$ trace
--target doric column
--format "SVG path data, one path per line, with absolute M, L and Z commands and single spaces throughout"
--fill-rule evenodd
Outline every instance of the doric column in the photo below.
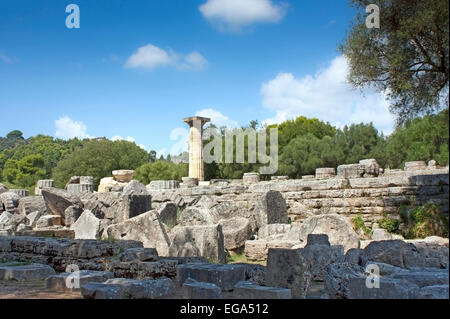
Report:
M 190 126 L 189 156 L 189 177 L 196 178 L 200 181 L 204 181 L 204 174 L 203 151 L 203 141 L 202 139 L 203 127 L 207 122 L 211 122 L 209 118 L 199 117 L 192 117 L 188 118 L 185 118 L 182 120 Z

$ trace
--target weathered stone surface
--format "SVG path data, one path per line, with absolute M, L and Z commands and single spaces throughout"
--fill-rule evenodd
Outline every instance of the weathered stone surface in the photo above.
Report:
M 216 285 L 212 283 L 203 282 L 199 282 L 190 278 L 189 278 L 184 282 L 183 286 L 183 290 L 184 296 L 188 299 L 222 299 L 222 290 Z
M 300 239 L 305 242 L 309 234 L 324 234 L 328 235 L 330 243 L 333 245 L 342 245 L 345 252 L 352 248 L 359 248 L 360 244 L 359 236 L 355 232 L 350 222 L 345 217 L 334 214 L 327 215 L 319 215 L 310 217 L 304 221 L 300 227 Z
M 360 165 L 364 173 L 363 174 L 364 177 L 377 177 L 379 174 L 380 170 L 380 166 L 376 160 L 374 159 L 365 159 L 359 161 L 359 165 Z
M 94 282 L 98 283 L 102 283 L 109 279 L 113 278 L 113 272 L 82 270 L 77 272 L 67 272 L 55 275 L 50 276 L 46 278 L 46 288 L 52 291 L 58 291 L 62 292 L 67 291 L 79 291 L 83 285 Z
M 26 189 L 10 189 L 9 191 L 17 194 L 20 198 L 29 196 L 30 194 L 28 190 Z
M 34 264 L 24 265 L 21 263 L 6 263 L 4 264 L 0 264 L 0 280 L 13 280 L 18 281 L 41 280 L 47 278 L 47 277 L 56 274 L 53 268 L 47 265 L 39 264 Z
M 11 191 L 7 191 L 0 194 L 0 211 L 8 211 L 13 213 L 18 205 L 18 204 L 20 197 L 19 195 Z
M 8 187 L 7 188 L 4 184 L 0 183 L 0 194 L 7 192 L 9 190 Z
M 253 183 L 258 183 L 260 179 L 258 173 L 250 172 L 252 173 L 244 173 L 243 177 L 243 181 L 244 185 L 255 184 Z
M 446 285 L 437 285 L 424 287 L 420 289 L 420 299 L 444 299 L 448 300 L 449 298 L 449 286 L 448 284 Z
M 173 281 L 167 278 L 163 279 L 159 279 L 153 280 L 154 279 L 144 280 L 136 280 L 121 278 L 116 278 L 112 279 L 108 279 L 103 285 L 112 285 L 118 287 L 120 291 L 120 295 L 125 299 L 154 299 L 162 297 L 169 294 L 173 291 L 174 287 Z
M 152 248 L 132 248 L 128 249 L 119 256 L 120 261 L 125 262 L 140 261 L 144 262 L 148 262 L 157 261 L 159 258 L 156 249 Z
M 113 177 L 106 177 L 101 179 L 98 188 L 98 192 L 101 193 L 106 193 L 111 192 L 114 187 L 119 185 L 120 183 L 116 181 L 115 181 Z M 123 186 L 125 185 L 120 185 Z
M 61 226 L 55 226 L 53 227 L 48 227 L 44 229 L 22 230 L 17 229 L 14 233 L 15 236 L 40 237 L 53 238 L 65 238 L 72 239 L 75 237 L 75 233 L 72 230 L 68 229 L 61 228 Z
M 201 256 L 215 262 L 226 262 L 226 256 L 224 246 L 224 240 L 221 226 L 218 223 L 217 225 L 199 226 L 189 226 L 183 227 L 177 226 L 171 230 L 171 244 L 169 250 L 169 256 L 180 257 L 199 257 Z
M 79 197 L 64 190 L 53 188 L 43 188 L 42 193 L 47 209 L 47 211 L 53 215 L 57 215 L 61 216 L 62 220 L 62 224 L 65 225 L 65 211 L 68 207 L 73 206 L 83 207 L 83 204 L 79 198 Z
M 372 242 L 366 247 L 361 255 L 361 261 L 363 265 L 370 261 L 380 262 L 390 264 L 402 268 L 436 266 L 440 269 L 440 264 L 436 265 L 431 259 L 431 266 L 424 254 L 420 254 L 416 247 L 412 244 L 399 240 L 391 240 L 387 241 L 376 241 Z
M 263 194 L 262 194 L 253 213 L 256 220 L 257 226 L 259 228 L 269 224 L 284 224 L 288 223 L 288 219 L 286 206 L 286 202 L 279 191 L 269 191 Z
M 174 203 L 168 202 L 170 203 L 165 203 L 160 207 L 158 208 L 157 212 L 162 223 L 166 224 L 168 226 L 172 227 L 176 225 L 177 225 L 177 213 L 178 209 L 176 205 Z
M 114 284 L 94 283 L 89 283 L 82 286 L 81 289 L 82 296 L 86 299 L 124 299 L 121 294 L 120 287 Z
M 62 217 L 59 215 L 44 215 L 46 216 L 41 216 L 36 223 L 36 228 L 39 229 L 55 226 L 61 226 L 62 224 Z
M 92 193 L 94 190 L 93 184 L 70 184 L 66 186 L 68 192 L 72 194 L 79 194 L 87 192 Z
M 108 238 L 123 239 L 130 240 L 141 241 L 146 248 L 155 248 L 160 256 L 167 256 L 169 251 L 170 241 L 163 224 L 162 224 L 156 211 L 150 211 L 120 223 L 111 225 L 105 230 L 103 237 Z
M 300 241 L 300 231 L 299 227 L 297 227 L 291 224 L 271 224 L 263 226 L 259 229 L 258 234 L 258 239 L 276 240 Z
M 54 186 L 54 180 L 49 179 L 47 180 L 38 180 L 35 189 L 35 195 L 38 196 L 42 195 L 41 191 L 42 191 L 43 188 L 49 188 L 47 187 L 53 188 Z
M 75 232 L 75 239 L 100 239 L 100 221 L 90 210 L 85 210 L 77 220 L 74 224 L 72 224 L 70 229 Z
M 403 279 L 413 283 L 420 287 L 420 288 L 428 286 L 441 285 L 449 285 L 449 274 L 447 269 L 425 268 L 419 268 L 411 271 L 402 271 L 394 273 L 390 278 L 399 279 Z
M 177 279 L 180 285 L 182 285 L 190 278 L 191 278 L 199 282 L 203 282 L 212 283 L 220 287 L 222 291 L 228 291 L 233 290 L 234 286 L 240 281 L 245 280 L 245 267 L 238 265 L 208 264 L 210 263 L 188 263 L 177 266 Z
M 190 177 L 182 177 L 182 186 L 185 187 L 193 187 L 198 186 L 199 182 L 200 181 L 196 178 Z
M 179 182 L 180 181 L 174 180 L 160 180 L 156 181 L 151 181 L 149 185 L 146 186 L 146 187 L 154 190 L 165 189 L 176 189 L 180 187 Z
M 221 220 L 218 223 L 222 226 L 222 230 L 224 238 L 224 245 L 225 249 L 230 250 L 235 250 L 240 248 L 244 246 L 246 241 L 251 238 L 252 234 L 250 222 L 246 219 L 241 217 L 237 217 L 229 219 Z
M 0 229 L 4 229 L 8 227 L 11 223 L 13 219 L 13 214 L 7 211 L 5 211 L 0 214 Z
M 65 190 L 69 190 L 69 185 L 75 185 L 79 184 L 86 185 L 92 185 L 94 184 L 94 180 L 93 176 L 72 176 L 67 183 L 65 187 Z M 52 187 L 54 186 L 49 186 Z
M 305 248 L 299 250 L 301 254 L 310 264 L 310 270 L 314 280 L 323 280 L 323 275 L 328 265 L 337 262 L 343 262 L 345 258 L 343 246 L 330 246 L 329 242 L 324 244 L 322 244 L 323 241 L 318 240 L 310 235 L 308 238 L 308 243 Z
M 19 199 L 18 204 L 18 209 L 21 214 L 26 215 L 36 211 L 40 212 L 41 216 L 47 213 L 47 208 L 45 204 L 44 198 L 41 196 L 29 196 L 27 197 L 23 197 Z
M 136 260 L 126 262 L 118 260 L 108 260 L 105 265 L 105 270 L 113 272 L 115 277 L 119 278 L 138 279 L 146 279 L 151 278 L 155 279 L 159 278 L 166 277 L 172 278 L 176 276 L 176 267 L 179 263 L 179 260 L 167 259 L 160 259 L 156 261 L 148 261 L 144 262 Z
M 351 249 L 350 249 L 346 252 L 344 262 L 353 264 L 358 265 L 360 264 L 360 257 L 363 251 L 362 249 L 357 248 L 353 248 Z
M 404 170 L 407 171 L 423 170 L 426 169 L 427 165 L 425 162 L 426 161 L 412 161 L 410 162 L 405 162 Z
M 365 272 L 363 267 L 354 264 L 344 263 L 335 263 L 328 266 L 324 275 L 325 282 L 325 286 L 330 298 L 345 299 L 413 299 L 418 297 L 419 293 L 419 289 L 417 285 L 404 280 L 379 277 L 380 283 L 380 288 L 368 288 L 365 282 L 371 280 Z
M 146 189 L 146 188 L 143 184 L 136 180 L 132 180 L 124 187 L 123 192 L 124 194 L 129 195 L 149 195 L 149 194 Z
M 81 199 L 84 205 L 84 209 L 91 210 L 97 218 L 104 219 L 109 219 L 114 223 L 119 223 L 149 211 L 151 208 L 151 195 L 125 195 L 121 193 L 110 192 L 108 193 L 104 193 L 82 194 Z
M 315 172 L 315 178 L 318 179 L 330 178 L 335 176 L 336 175 L 336 171 L 335 168 L 317 168 Z
M 392 235 L 385 229 L 379 228 L 378 229 L 374 229 L 372 235 L 371 234 L 371 239 L 377 241 L 386 240 L 390 240 L 392 239 Z
M 344 165 L 341 165 L 337 167 L 337 175 L 338 177 L 347 178 L 359 178 L 363 176 L 364 174 L 364 170 L 361 166 L 360 164 L 348 164 Z
M 293 298 L 300 299 L 305 298 L 312 278 L 312 275 L 309 262 L 303 257 L 299 249 L 269 249 L 267 265 L 267 273 L 266 282 L 268 286 L 287 288 L 291 289 Z
M 199 206 L 200 207 L 189 207 L 183 210 L 181 214 L 179 219 L 179 223 L 184 226 L 195 226 L 208 225 L 215 224 L 215 219 L 212 213 L 208 208 Z
M 64 212 L 65 218 L 65 224 L 66 226 L 70 226 L 74 224 L 80 217 L 82 214 L 84 210 L 83 208 L 77 205 L 71 205 L 73 206 L 69 206 Z
M 123 183 L 127 183 L 131 181 L 133 179 L 135 171 L 133 170 L 114 170 L 116 171 L 112 171 L 112 174 L 116 180 L 117 181 Z
M 233 293 L 235 298 L 244 299 L 292 299 L 291 293 L 291 289 L 281 288 L 277 287 L 273 287 L 261 286 L 251 281 L 241 281 L 235 285 Z

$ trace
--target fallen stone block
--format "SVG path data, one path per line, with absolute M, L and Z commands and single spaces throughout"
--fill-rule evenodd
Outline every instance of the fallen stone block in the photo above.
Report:
M 43 188 L 42 191 L 42 195 L 46 204 L 47 210 L 51 215 L 57 215 L 61 216 L 62 220 L 62 224 L 65 225 L 65 210 L 70 206 L 74 205 L 82 208 L 83 204 L 79 198 L 79 197 L 75 195 L 70 193 L 65 190 L 53 188 Z
M 128 249 L 119 256 L 120 261 L 125 262 L 139 261 L 146 262 L 157 261 L 159 258 L 156 249 L 152 248 L 131 248 L 129 249 Z
M 257 227 L 261 228 L 266 225 L 271 224 L 288 224 L 288 217 L 287 213 L 286 202 L 279 191 L 267 191 L 261 195 L 253 212 L 254 217 L 256 220 Z
M 47 265 L 41 264 L 31 264 L 27 265 L 23 263 L 17 262 L 18 263 L 11 262 L 13 263 L 0 264 L 0 280 L 30 281 L 31 280 L 41 280 L 45 279 L 50 276 L 55 274 L 55 270 L 51 267 Z
M 80 290 L 82 286 L 92 282 L 102 283 L 109 279 L 113 278 L 113 272 L 96 271 L 82 270 L 77 272 L 68 272 L 50 276 L 46 280 L 46 288 L 53 291 L 58 291 L 62 292 L 67 291 L 76 291 Z
M 182 287 L 183 288 L 184 296 L 188 299 L 222 299 L 222 290 L 216 285 L 212 283 L 203 282 L 199 282 L 190 278 L 188 278 L 185 282 Z
M 444 299 L 448 300 L 449 298 L 449 286 L 448 284 L 446 285 L 436 285 L 424 287 L 420 289 L 420 294 L 419 298 L 422 299 Z
M 61 226 L 62 224 L 62 217 L 59 215 L 44 215 L 46 216 L 41 216 L 36 223 L 36 228 L 45 228 L 55 226 Z
M 159 298 L 165 296 L 169 294 L 173 291 L 174 287 L 173 281 L 167 278 L 162 279 L 136 280 L 120 278 L 113 278 L 115 279 L 110 279 L 105 282 L 106 285 L 116 285 L 120 290 L 122 297 L 126 299 L 154 299 Z
M 110 225 L 103 234 L 103 238 L 114 238 L 116 239 L 142 241 L 144 248 L 155 248 L 160 256 L 167 256 L 169 251 L 170 240 L 165 230 L 165 228 L 159 219 L 159 217 L 156 211 L 150 211 L 138 216 L 117 224 Z
M 18 204 L 18 208 L 19 212 L 23 215 L 29 215 L 30 213 L 38 211 L 41 215 L 45 215 L 47 212 L 47 210 L 44 199 L 42 196 L 27 196 L 29 197 L 24 197 L 20 198 Z
M 268 286 L 287 288 L 291 288 L 292 297 L 296 299 L 305 299 L 312 278 L 313 277 L 310 268 L 310 264 L 302 255 L 299 249 L 269 249 L 268 256 L 266 282 Z
M 240 248 L 244 246 L 246 241 L 251 238 L 252 234 L 250 222 L 246 218 L 238 217 L 222 220 L 218 223 L 222 226 L 222 230 L 224 238 L 224 245 L 225 249 L 230 250 L 235 250 Z
M 261 286 L 251 281 L 241 281 L 236 284 L 234 288 L 233 293 L 234 297 L 240 299 L 291 299 L 291 289 L 281 288 L 277 287 L 273 287 Z
M 82 286 L 81 291 L 83 298 L 88 299 L 124 299 L 121 294 L 119 286 L 114 284 L 94 283 L 89 283 Z
M 164 203 L 157 211 L 157 212 L 162 223 L 172 227 L 176 225 L 177 225 L 177 210 L 178 210 L 177 206 L 173 203 Z
M 420 288 L 428 286 L 441 285 L 449 285 L 449 276 L 448 269 L 444 269 L 442 270 L 434 268 L 424 268 L 424 269 L 409 271 L 407 272 L 405 271 L 393 274 L 390 278 L 397 279 L 402 279 L 406 280 L 415 284 Z
M 200 226 L 187 226 L 185 227 L 177 226 L 171 230 L 171 243 L 168 256 L 181 257 L 204 257 L 211 261 L 224 263 L 226 260 L 226 255 L 224 247 L 224 241 L 221 224 L 216 225 Z
M 75 239 L 100 239 L 100 220 L 89 210 L 85 210 L 81 215 L 76 221 L 76 222 L 71 225 L 70 229 L 75 232 Z
M 360 248 L 360 241 L 359 237 L 355 232 L 349 220 L 345 217 L 335 214 L 327 214 L 325 215 L 311 216 L 302 223 L 300 227 L 300 239 L 305 242 L 307 241 L 307 236 L 310 234 L 327 234 L 331 245 L 342 245 L 345 252 L 352 248 Z
M 222 291 L 228 291 L 233 290 L 234 286 L 240 281 L 245 280 L 245 267 L 241 266 L 216 264 L 200 263 L 188 263 L 188 264 L 177 265 L 177 279 L 180 285 L 184 284 L 189 277 L 197 281 L 212 283 L 220 287 Z

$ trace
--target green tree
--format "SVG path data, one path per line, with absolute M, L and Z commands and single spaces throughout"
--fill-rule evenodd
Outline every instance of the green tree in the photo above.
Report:
M 63 187 L 71 176 L 81 176 L 85 175 L 94 177 L 94 186 L 97 187 L 101 178 L 111 176 L 113 170 L 122 169 L 135 169 L 142 165 L 148 161 L 148 153 L 134 143 L 126 141 L 117 141 L 113 142 L 109 140 L 92 140 L 84 143 L 83 146 L 76 148 L 75 151 L 65 156 L 59 161 L 57 165 L 53 170 L 53 178 L 57 187 Z
M 358 9 L 358 14 L 347 37 L 340 46 L 340 51 L 348 58 L 350 66 L 349 82 L 358 87 L 371 86 L 382 92 L 387 92 L 390 100 L 390 108 L 397 116 L 399 124 L 418 115 L 427 114 L 443 108 L 448 108 L 449 76 L 449 5 L 448 0 L 381 0 L 375 1 L 380 10 L 380 28 L 366 28 L 365 21 L 368 15 L 365 11 L 367 5 L 374 3 L 374 0 L 351 0 L 352 4 Z
M 135 178 L 144 184 L 148 184 L 152 181 L 157 180 L 177 180 L 181 181 L 181 178 L 188 175 L 188 165 L 184 163 L 177 164 L 166 161 L 160 160 L 153 163 L 148 163 L 144 164 L 136 169 Z

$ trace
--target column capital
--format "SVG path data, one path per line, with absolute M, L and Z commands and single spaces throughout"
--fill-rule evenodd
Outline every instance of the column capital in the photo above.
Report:
M 197 116 L 192 117 L 184 118 L 183 117 L 183 122 L 187 123 L 188 125 L 192 127 L 193 126 L 195 121 L 201 121 L 201 126 L 202 126 L 207 123 L 211 121 L 211 119 L 209 118 Z

